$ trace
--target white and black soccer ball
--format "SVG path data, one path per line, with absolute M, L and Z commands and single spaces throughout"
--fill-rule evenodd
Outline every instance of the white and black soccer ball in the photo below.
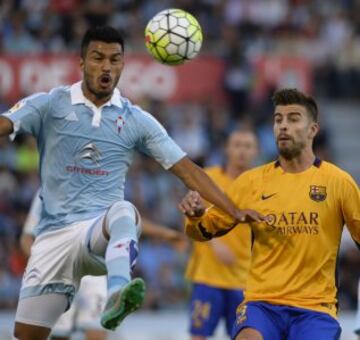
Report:
M 194 58 L 197 56 L 201 48 L 203 37 L 201 28 L 197 20 L 189 13 L 180 9 L 166 9 L 155 15 L 148 23 L 145 30 L 145 43 L 148 50 L 153 57 L 159 62 L 170 65 L 178 65 Z

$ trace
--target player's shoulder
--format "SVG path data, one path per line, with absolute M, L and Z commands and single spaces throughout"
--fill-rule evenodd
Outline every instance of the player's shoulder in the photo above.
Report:
M 131 102 L 128 98 L 122 97 L 122 99 L 121 99 L 123 104 L 126 109 L 128 115 L 136 120 L 146 120 L 146 118 L 155 119 L 152 115 L 140 106 Z
M 39 103 L 44 103 L 42 104 L 58 101 L 63 101 L 67 95 L 68 98 L 70 98 L 70 87 L 68 86 L 60 86 L 51 89 L 47 92 L 41 92 L 35 93 L 26 98 L 25 99 L 26 102 Z
M 263 182 L 265 176 L 270 175 L 275 167 L 275 162 L 271 162 L 260 166 L 255 167 L 251 169 L 247 170 L 242 173 L 235 179 L 234 183 L 234 187 L 243 186 L 249 186 L 256 185 L 256 186 Z
M 153 115 L 137 105 L 132 103 L 131 101 L 125 98 L 124 101 L 126 115 L 126 119 L 131 122 L 134 128 L 139 128 L 146 131 L 161 131 L 162 133 L 168 135 L 165 129 L 162 125 Z
M 48 93 L 49 96 L 53 98 L 59 97 L 66 96 L 70 97 L 71 91 L 71 86 L 67 85 L 63 85 L 65 86 L 60 86 L 52 88 Z
M 321 161 L 319 168 L 323 175 L 329 177 L 333 180 L 344 182 L 349 182 L 347 183 L 355 184 L 355 182 L 351 175 L 347 172 L 334 164 L 326 161 Z
M 241 177 L 244 179 L 258 179 L 259 177 L 263 177 L 264 175 L 271 174 L 274 170 L 276 167 L 276 163 L 274 160 L 273 162 L 265 163 L 267 164 L 257 166 L 242 173 L 239 177 Z

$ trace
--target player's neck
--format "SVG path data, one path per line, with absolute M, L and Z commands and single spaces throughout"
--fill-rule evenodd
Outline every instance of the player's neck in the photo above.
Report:
M 241 173 L 247 170 L 247 168 L 243 167 L 239 167 L 234 165 L 228 164 L 226 164 L 225 169 L 225 171 L 226 175 L 233 179 L 237 178 Z
M 280 154 L 279 159 L 280 165 L 282 169 L 286 172 L 293 173 L 298 173 L 302 172 L 306 170 L 312 166 L 314 162 L 316 157 L 312 151 L 308 151 L 306 152 L 302 152 L 299 156 L 295 157 L 292 159 L 287 159 L 283 157 Z
M 112 93 L 105 97 L 100 97 L 102 98 L 97 97 L 94 93 L 89 90 L 84 81 L 83 81 L 81 86 L 84 96 L 97 107 L 99 107 L 109 101 L 112 95 Z

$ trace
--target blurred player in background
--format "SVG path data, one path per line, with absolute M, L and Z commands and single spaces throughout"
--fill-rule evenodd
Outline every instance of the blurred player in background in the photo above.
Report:
M 70 306 L 81 279 L 85 275 L 107 275 L 108 298 L 101 320 L 103 328 L 114 330 L 128 314 L 139 308 L 143 301 L 145 292 L 145 283 L 141 278 L 131 279 L 131 270 L 138 253 L 137 243 L 140 231 L 138 212 L 132 204 L 124 200 L 123 192 L 126 173 L 131 163 L 134 150 L 142 151 L 155 159 L 164 167 L 180 178 L 187 187 L 200 192 L 203 197 L 228 213 L 237 221 L 262 220 L 263 216 L 253 211 L 239 211 L 203 171 L 193 163 L 169 136 L 163 127 L 149 114 L 122 97 L 116 88 L 124 65 L 124 41 L 119 32 L 111 27 L 97 27 L 87 31 L 81 43 L 80 67 L 83 73 L 83 80 L 71 86 L 58 87 L 47 93 L 38 93 L 22 100 L 0 117 L 0 136 L 30 133 L 36 138 L 40 155 L 40 164 L 42 215 L 35 231 L 36 237 L 24 276 L 15 319 L 15 338 L 39 340 L 46 339 L 59 316 Z
M 101 340 L 106 339 L 106 333 L 101 326 L 100 321 L 101 313 L 104 307 L 106 300 L 106 276 L 86 276 L 81 279 L 80 288 L 70 309 L 62 315 L 53 328 L 51 340 L 65 340 L 70 339 L 71 334 L 75 331 L 84 331 L 86 340 Z M 21 243 L 22 249 L 28 258 L 31 252 L 31 247 L 34 241 L 34 229 L 40 221 L 42 206 L 38 191 L 33 200 L 26 220 L 21 238 Z M 144 235 L 171 243 L 175 246 L 181 247 L 186 243 L 185 236 L 178 231 L 163 227 L 145 219 L 141 222 Z
M 206 242 L 193 242 L 192 253 L 187 267 L 186 276 L 193 283 L 191 301 L 191 325 L 190 332 L 193 340 L 203 340 L 213 335 L 220 319 L 225 318 L 227 334 L 230 335 L 236 316 L 236 308 L 243 300 L 243 293 L 250 264 L 251 248 L 251 237 L 250 228 L 245 226 L 235 229 L 223 237 Z M 227 139 L 225 151 L 226 159 L 224 166 L 216 166 L 205 169 L 207 173 L 221 189 L 225 191 L 230 188 L 231 183 L 243 172 L 249 169 L 253 166 L 258 153 L 258 144 L 256 135 L 252 130 L 240 129 L 232 132 Z
M 319 130 L 317 105 L 314 99 L 294 89 L 285 89 L 277 91 L 273 98 L 274 108 L 274 133 L 279 153 L 279 160 L 246 172 L 234 181 L 227 193 L 241 209 L 251 205 L 267 216 L 266 223 L 250 223 L 253 239 L 251 264 L 245 294 L 245 302 L 238 307 L 236 321 L 234 325 L 232 338 L 238 340 L 282 340 L 334 340 L 340 338 L 341 328 L 336 318 L 338 310 L 336 270 L 337 258 L 344 222 L 346 224 L 354 240 L 360 243 L 360 193 L 357 185 L 349 174 L 330 163 L 317 159 L 313 152 L 313 140 Z M 194 239 L 207 240 L 232 229 L 236 224 L 233 218 L 212 207 L 205 214 L 205 207 L 197 193 L 189 192 L 180 206 L 184 213 L 196 213 L 198 217 L 190 217 L 186 226 L 186 233 Z

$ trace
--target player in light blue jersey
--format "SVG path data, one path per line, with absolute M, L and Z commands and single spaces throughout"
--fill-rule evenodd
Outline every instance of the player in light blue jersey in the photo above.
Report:
M 52 330 L 51 336 L 51 340 L 70 340 L 72 333 L 81 331 L 85 340 L 105 340 L 107 337 L 107 332 L 102 328 L 100 323 L 101 313 L 106 301 L 106 276 L 86 276 L 81 279 L 80 287 L 71 306 L 71 308 L 58 319 Z M 168 243 L 177 248 L 183 250 L 187 245 L 186 239 L 184 234 L 180 232 L 157 224 L 146 219 L 142 218 L 142 234 Z M 38 191 L 33 200 L 23 228 L 23 232 L 20 239 L 22 250 L 28 258 L 31 252 L 31 247 L 34 241 L 33 231 L 40 221 L 41 211 L 41 201 L 39 195 Z
M 36 238 L 23 280 L 15 321 L 15 337 L 22 340 L 45 340 L 59 316 L 68 308 L 83 276 L 107 274 L 108 297 L 101 322 L 105 329 L 115 329 L 127 315 L 140 307 L 144 297 L 145 285 L 141 279 L 131 279 L 131 270 L 138 252 L 137 245 L 139 233 L 139 215 L 135 207 L 122 198 L 126 173 L 131 163 L 134 150 L 139 150 L 153 157 L 164 167 L 180 178 L 189 189 L 199 192 L 201 196 L 233 216 L 237 221 L 262 220 L 263 216 L 253 211 L 239 211 L 201 169 L 193 163 L 168 135 L 165 130 L 151 115 L 121 96 L 116 87 L 124 65 L 124 42 L 119 32 L 110 27 L 98 27 L 89 30 L 84 36 L 81 46 L 80 66 L 83 74 L 83 81 L 67 87 L 58 87 L 47 93 L 39 93 L 22 100 L 0 118 L 0 136 L 30 133 L 36 138 L 40 155 L 40 163 L 42 214 L 40 222 L 36 229 Z

